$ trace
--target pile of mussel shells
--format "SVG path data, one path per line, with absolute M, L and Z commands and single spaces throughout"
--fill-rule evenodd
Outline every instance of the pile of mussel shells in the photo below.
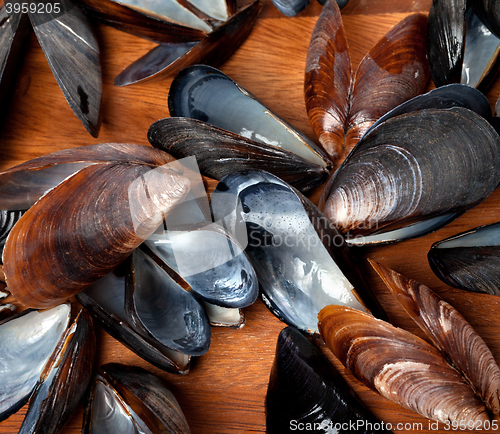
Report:
M 353 75 L 339 7 L 328 0 L 314 30 L 305 67 L 305 106 L 320 147 L 271 111 L 255 96 L 221 71 L 203 64 L 182 69 L 171 84 L 168 102 L 171 117 L 154 122 L 147 134 L 152 147 L 113 143 L 63 150 L 0 172 L 0 244 L 6 284 L 15 299 L 32 308 L 0 322 L 1 343 L 19 339 L 16 351 L 1 361 L 0 418 L 6 418 L 31 399 L 22 432 L 35 432 L 60 412 L 53 433 L 62 426 L 90 383 L 83 432 L 190 432 L 177 400 L 156 377 L 139 369 L 113 365 L 102 366 L 91 381 L 95 352 L 94 321 L 153 366 L 174 374 L 188 373 L 192 357 L 207 353 L 213 324 L 239 328 L 245 321 L 242 310 L 259 296 L 272 313 L 289 325 L 279 336 L 266 399 L 267 432 L 286 433 L 294 424 L 327 428 L 355 420 L 361 425 L 380 426 L 382 422 L 363 406 L 313 342 L 322 339 L 353 376 L 380 394 L 432 420 L 486 423 L 499 415 L 500 371 L 488 346 L 457 311 L 428 288 L 378 264 L 372 264 L 391 291 L 426 334 L 430 343 L 391 325 L 359 266 L 360 246 L 385 244 L 424 235 L 445 225 L 488 197 L 500 183 L 500 138 L 492 125 L 489 101 L 473 86 L 451 83 L 420 96 L 428 81 L 426 16 L 411 14 L 395 27 L 367 55 Z M 238 11 L 232 2 L 213 2 L 215 9 L 205 10 L 203 1 L 190 6 L 202 19 L 187 28 L 184 42 L 173 45 L 162 12 L 144 12 L 141 2 L 84 1 L 90 13 L 125 30 L 136 18 L 158 26 L 159 46 L 122 73 L 115 81 L 120 85 L 168 75 L 205 55 L 215 55 L 206 44 L 225 43 L 233 36 L 238 46 L 261 8 L 257 1 Z M 436 243 L 429 254 L 431 266 L 447 283 L 474 291 L 500 295 L 497 271 L 497 224 Z M 208 202 L 198 168 L 202 174 L 219 181 Z M 73 296 L 86 308 L 69 326 Z M 319 208 L 303 195 L 325 186 Z M 45 329 L 34 346 L 23 336 L 38 328 L 39 320 Z M 53 406 L 67 397 L 71 405 L 65 412 Z M 110 20 L 110 13 L 122 13 L 123 21 Z M 75 370 L 70 382 L 61 375 Z M 326 181 L 335 165 L 339 169 Z

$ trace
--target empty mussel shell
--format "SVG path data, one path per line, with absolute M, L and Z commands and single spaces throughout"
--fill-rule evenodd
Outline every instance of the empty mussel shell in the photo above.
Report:
M 498 259 L 500 254 L 500 223 L 493 224 L 472 229 L 433 244 L 428 254 L 428 260 L 433 271 L 442 281 L 451 286 L 465 290 L 495 295 L 500 295 L 500 268 Z
M 306 63 L 304 87 L 306 106 L 310 123 L 323 148 L 334 161 L 347 155 L 370 126 L 383 114 L 407 100 L 418 95 L 424 90 L 429 74 L 426 56 L 426 17 L 422 14 L 413 14 L 407 17 L 389 31 L 370 51 L 361 62 L 355 75 L 351 71 L 351 63 L 347 41 L 339 8 L 333 0 L 325 4 L 311 36 Z
M 324 213 L 353 244 L 392 242 L 428 233 L 447 223 L 471 207 L 476 205 L 493 192 L 500 180 L 500 137 L 482 116 L 463 108 L 452 108 L 444 110 L 427 109 L 404 114 L 391 118 L 366 134 L 337 172 L 328 191 L 329 195 L 324 208 Z M 447 184 L 454 188 L 444 188 Z
M 26 305 L 43 307 L 54 306 L 80 291 L 114 269 L 136 247 L 154 232 L 171 209 L 187 195 L 190 187 L 189 180 L 177 172 L 183 168 L 172 157 L 161 151 L 135 145 L 109 145 L 90 147 L 81 151 L 71 150 L 33 160 L 0 173 L 0 209 L 23 209 L 44 192 L 46 187 L 55 183 L 51 176 L 54 166 L 72 174 L 41 197 L 21 218 L 12 229 L 6 241 L 3 256 L 4 269 L 7 285 L 17 300 Z M 47 174 L 47 169 L 50 180 L 30 191 L 33 182 Z M 110 151 L 109 155 L 99 153 L 106 150 Z M 167 166 L 174 163 L 177 168 Z M 90 159 L 82 161 L 82 156 Z
M 385 397 L 430 419 L 441 421 L 472 421 L 484 423 L 489 420 L 486 408 L 460 373 L 448 363 L 439 351 L 422 339 L 402 329 L 397 328 L 368 314 L 343 306 L 332 305 L 324 308 L 319 315 L 319 328 L 326 344 L 337 358 L 362 382 Z
M 80 403 L 86 391 L 92 376 L 96 351 L 96 339 L 91 316 L 86 312 L 82 310 L 62 338 L 56 350 L 44 370 L 43 379 L 37 388 L 31 401 L 25 418 L 18 434 L 34 434 L 38 433 L 57 434 L 66 423 Z
M 278 434 L 295 432 L 302 427 L 318 427 L 313 432 L 346 432 L 350 430 L 338 427 L 355 427 L 361 432 L 369 434 L 377 432 L 388 433 L 385 429 L 370 429 L 370 427 L 380 427 L 380 423 L 361 402 L 339 372 L 329 363 L 318 347 L 294 328 L 289 326 L 281 331 L 277 342 L 275 358 L 272 366 L 266 398 L 266 428 L 268 434 Z
M 0 360 L 0 420 L 4 420 L 19 409 L 27 402 L 41 378 L 44 368 L 66 330 L 70 317 L 70 304 L 63 304 L 51 309 L 42 311 L 27 310 L 6 319 L 0 325 L 0 343 L 5 347 L 1 349 L 2 356 Z
M 369 261 L 391 292 L 407 312 L 432 341 L 433 345 L 441 351 L 472 386 L 476 393 L 492 415 L 498 415 L 500 410 L 500 370 L 491 352 L 484 341 L 458 311 L 429 288 L 412 279 L 407 278 L 396 272 L 373 261 Z
M 500 8 L 498 2 L 493 1 L 481 0 L 471 0 L 469 5 L 473 8 L 475 13 L 491 32 L 498 38 L 500 38 Z
M 234 53 L 246 39 L 250 33 L 262 7 L 261 1 L 256 1 L 242 8 L 225 22 L 219 25 L 199 42 L 182 42 L 159 45 L 124 69 L 114 80 L 114 85 L 121 86 L 152 80 L 160 80 L 177 73 L 184 68 L 190 65 L 201 63 L 217 66 L 221 64 Z
M 272 312 L 287 323 L 312 334 L 317 331 L 317 314 L 322 307 L 332 303 L 350 306 L 365 311 L 365 304 L 377 315 L 383 315 L 377 303 L 370 295 L 370 291 L 358 273 L 356 265 L 351 261 L 343 238 L 313 204 L 278 178 L 266 172 L 258 171 L 249 171 L 226 176 L 220 181 L 211 197 L 212 212 L 216 220 L 225 221 L 228 227 L 246 226 L 248 238 L 247 254 L 257 274 L 262 292 L 261 296 Z M 235 212 L 237 200 L 241 202 L 242 212 Z
M 85 290 L 76 295 L 77 300 L 84 306 L 108 333 L 142 358 L 160 369 L 185 375 L 189 370 L 191 357 L 168 348 L 156 339 L 141 335 L 128 321 L 125 311 L 125 282 L 128 264 L 127 260 L 112 272 L 107 274 Z
M 157 264 L 149 255 L 137 248 L 132 254 L 131 266 L 131 278 L 126 284 L 126 296 L 125 313 L 130 323 L 143 334 L 159 341 L 165 346 L 188 355 L 199 356 L 207 352 L 210 344 L 210 324 L 206 313 L 200 302 L 188 291 L 182 287 Z
M 287 150 L 317 165 L 324 167 L 329 167 L 329 163 L 325 153 L 318 148 L 315 144 L 293 128 L 266 107 L 246 90 L 220 71 L 212 67 L 201 65 L 196 65 L 185 69 L 176 76 L 170 88 L 168 100 L 170 115 L 176 117 L 185 117 L 200 120 L 256 141 Z
M 478 13 L 482 6 L 475 9 L 467 8 L 466 0 L 435 0 L 432 4 L 428 18 L 428 48 L 427 48 L 432 79 L 437 87 L 452 83 L 461 83 L 476 87 L 487 88 L 496 74 L 499 66 L 498 55 L 500 51 L 500 40 L 488 30 L 487 26 L 482 21 L 484 15 L 479 19 L 474 12 Z
M 325 183 L 329 173 L 328 167 L 311 162 L 293 153 L 272 145 L 262 143 L 214 126 L 208 123 L 193 119 L 176 117 L 161 119 L 152 124 L 148 132 L 148 139 L 153 146 L 163 150 L 178 158 L 183 158 L 195 155 L 201 172 L 206 176 L 219 180 L 227 174 L 250 169 L 264 170 L 277 176 L 301 191 L 306 192 Z
M 91 392 L 85 408 L 83 434 L 106 434 L 110 432 L 131 433 L 144 432 L 189 434 L 190 430 L 181 408 L 174 396 L 159 378 L 141 368 L 115 364 L 108 364 L 101 367 L 100 372 L 95 378 Z

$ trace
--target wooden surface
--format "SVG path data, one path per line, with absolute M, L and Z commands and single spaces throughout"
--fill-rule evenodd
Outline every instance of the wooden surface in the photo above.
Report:
M 168 115 L 167 98 L 170 80 L 118 89 L 112 85 L 113 78 L 131 62 L 155 45 L 104 26 L 97 27 L 101 48 L 104 87 L 103 122 L 99 139 L 93 139 L 72 113 L 56 83 L 34 35 L 20 75 L 0 139 L 0 170 L 32 158 L 61 149 L 103 142 L 128 142 L 147 145 L 146 133 L 151 123 Z M 240 330 L 214 329 L 209 353 L 194 362 L 190 374 L 182 377 L 162 372 L 143 361 L 101 330 L 99 334 L 99 363 L 120 362 L 141 366 L 159 375 L 167 381 L 183 408 L 193 434 L 265 432 L 264 400 L 278 333 L 284 326 L 258 301 L 246 310 L 246 326 Z M 314 140 L 313 134 L 307 119 L 302 91 L 305 59 L 310 35 L 322 7 L 313 0 L 307 10 L 296 18 L 286 18 L 276 11 L 269 0 L 265 0 L 264 9 L 249 39 L 221 68 L 226 73 L 261 99 L 273 110 Z M 470 322 L 484 339 L 500 363 L 500 298 L 463 292 L 446 286 L 431 272 L 425 255 L 433 242 L 473 227 L 498 221 L 499 191 L 445 228 L 425 237 L 395 245 L 367 250 L 363 254 L 429 286 L 457 308 Z M 355 66 L 373 44 L 394 24 L 411 12 L 428 12 L 431 0 L 352 0 L 342 12 L 353 62 Z M 359 383 L 330 355 L 334 364 L 340 369 L 362 399 L 380 419 L 393 424 L 394 432 L 449 432 L 441 423 L 439 431 L 427 420 L 382 398 Z M 363 267 L 373 288 L 394 324 L 422 335 L 364 260 Z M 16 433 L 26 412 L 26 408 L 0 424 L 0 433 Z M 81 431 L 81 409 L 63 430 L 63 434 L 73 434 Z M 500 87 L 497 83 L 487 95 L 493 107 Z M 398 423 L 423 425 L 400 430 L 396 429 Z M 210 189 L 216 184 L 208 182 Z M 319 191 L 312 198 L 318 199 Z

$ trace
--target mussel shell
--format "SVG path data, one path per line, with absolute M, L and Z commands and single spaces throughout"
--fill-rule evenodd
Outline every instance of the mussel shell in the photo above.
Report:
M 125 312 L 125 277 L 128 259 L 125 262 L 112 272 L 103 277 L 84 291 L 76 295 L 77 300 L 85 307 L 104 330 L 142 358 L 153 365 L 165 371 L 182 374 L 189 372 L 190 356 L 179 353 L 166 347 L 157 340 L 140 334 L 128 321 Z
M 344 233 L 349 232 L 349 238 L 397 229 L 439 218 L 446 222 L 483 200 L 497 187 L 500 177 L 500 139 L 498 135 L 486 120 L 472 111 L 460 107 L 444 110 L 427 109 L 401 115 L 388 120 L 374 129 L 362 139 L 337 172 L 331 186 L 324 210 L 326 216 Z M 404 233 L 400 239 L 414 235 Z M 434 230 L 438 227 L 433 224 L 428 230 Z M 454 188 L 442 188 L 449 184 Z M 393 241 L 399 240 L 388 236 Z
M 295 16 L 304 10 L 309 4 L 310 0 L 272 0 L 274 5 L 280 12 L 286 16 L 291 17 Z
M 318 165 L 325 167 L 329 166 L 328 159 L 324 153 L 312 142 L 281 119 L 248 92 L 226 75 L 214 68 L 202 65 L 195 65 L 180 72 L 174 79 L 170 88 L 168 100 L 170 115 L 176 117 L 186 117 L 203 121 L 251 139 L 283 148 Z
M 343 377 L 327 360 L 316 345 L 291 326 L 282 330 L 278 338 L 275 355 L 266 396 L 266 428 L 268 434 L 278 434 L 296 431 L 299 423 L 303 426 L 320 426 L 325 430 L 330 426 L 345 424 L 358 427 L 380 426 L 380 422 L 376 419 L 355 395 L 353 391 Z M 368 428 L 359 432 L 371 433 L 376 431 Z M 389 432 L 384 429 L 376 432 Z
M 342 306 L 327 306 L 319 313 L 319 329 L 326 344 L 339 360 L 361 381 L 387 398 L 428 418 L 446 423 L 463 421 L 468 422 L 483 423 L 490 420 L 486 409 L 469 384 L 444 358 L 440 352 L 425 341 L 408 332 L 376 319 L 368 314 Z
M 202 63 L 217 66 L 221 64 L 234 53 L 246 39 L 250 33 L 262 7 L 261 1 L 255 1 L 240 10 L 227 21 L 216 28 L 198 43 L 189 42 L 173 44 L 161 44 L 131 64 L 115 78 L 114 85 L 123 86 L 149 80 L 160 80 L 177 73 L 187 66 Z
M 58 17 L 49 15 L 49 19 L 42 14 L 29 12 L 29 16 L 38 40 L 56 80 L 72 110 L 87 130 L 92 136 L 97 137 L 99 133 L 101 122 L 100 110 L 102 98 L 102 88 L 101 71 L 98 42 L 87 17 L 78 4 L 74 4 L 73 0 L 65 0 L 66 12 Z
M 500 223 L 495 223 L 490 225 L 479 227 L 448 238 L 433 244 L 428 254 L 428 259 L 432 270 L 442 281 L 451 286 L 465 290 L 495 295 L 500 295 L 500 267 L 498 258 L 500 254 Z
M 490 103 L 484 94 L 471 86 L 456 83 L 442 86 L 434 89 L 425 94 L 417 96 L 393 109 L 377 120 L 368 131 L 370 131 L 388 119 L 403 114 L 431 108 L 434 109 L 445 109 L 455 107 L 459 107 L 466 108 L 475 112 L 486 119 L 490 120 L 492 115 Z
M 1 379 L 0 400 L 0 420 L 4 420 L 23 406 L 29 399 L 39 381 L 45 366 L 66 330 L 70 316 L 70 304 L 63 304 L 49 310 L 41 311 L 27 310 L 6 319 L 0 325 L 0 342 L 6 347 L 1 349 L 0 368 Z
M 69 419 L 83 398 L 92 377 L 96 352 L 96 338 L 91 316 L 86 311 L 81 311 L 72 325 L 68 329 L 51 361 L 46 368 L 43 376 L 43 380 L 36 390 L 29 407 L 28 411 L 19 431 L 20 434 L 35 433 L 55 434 L 59 432 Z
M 0 108 L 0 126 L 6 117 L 9 104 L 9 100 L 15 87 L 13 83 L 18 74 L 27 45 L 31 28 L 27 14 L 16 14 L 8 15 L 4 4 L 0 8 Z
M 206 36 L 206 32 L 169 21 L 142 12 L 138 10 L 112 0 L 83 0 L 82 5 L 90 15 L 118 29 L 153 41 L 157 43 L 170 43 L 189 42 L 201 40 Z
M 204 175 L 219 180 L 228 174 L 250 169 L 258 169 L 270 172 L 301 191 L 306 192 L 324 183 L 328 177 L 329 172 L 328 168 L 311 162 L 281 148 L 264 144 L 213 126 L 207 123 L 193 119 L 172 117 L 160 120 L 152 124 L 148 132 L 148 139 L 152 145 L 169 153 L 177 158 L 184 158 L 192 155 L 196 156 L 200 171 Z
M 330 226 L 328 220 L 318 211 L 310 216 L 315 206 L 278 178 L 266 172 L 258 171 L 250 171 L 226 176 L 220 181 L 211 197 L 211 205 L 215 220 L 224 219 L 230 227 L 247 226 L 248 244 L 246 252 L 252 263 L 259 279 L 263 299 L 272 312 L 287 323 L 307 332 L 314 333 L 316 329 L 318 311 L 324 306 L 331 303 L 350 305 L 359 309 L 366 310 L 358 294 L 376 314 L 382 315 L 377 304 L 370 296 L 370 291 L 359 277 L 355 281 L 356 268 L 352 269 L 344 239 Z M 242 213 L 235 213 L 236 201 L 241 201 Z M 303 203 L 309 204 L 305 210 Z M 322 244 L 332 244 L 329 248 Z
M 4 270 L 8 286 L 17 300 L 26 305 L 43 307 L 54 306 L 79 292 L 112 270 L 129 255 L 131 251 L 153 233 L 163 220 L 165 214 L 186 196 L 190 187 L 189 181 L 180 174 L 164 165 L 172 162 L 172 157 L 149 148 L 137 146 L 123 147 L 150 156 L 141 162 L 91 164 L 77 172 L 48 192 L 28 210 L 10 232 L 3 253 Z M 15 170 L 4 172 L 7 177 L 18 174 Z
M 496 36 L 490 33 L 486 26 L 480 20 L 470 7 L 466 13 L 466 21 L 467 25 L 465 47 L 462 69 L 462 74 L 461 83 L 484 90 L 488 88 L 496 77 L 499 70 L 500 64 L 499 54 L 500 50 L 500 39 Z
M 465 23 L 464 16 L 466 9 L 467 0 L 433 0 L 432 4 L 428 17 L 427 35 L 428 44 L 427 49 L 432 79 L 437 87 L 447 84 L 454 83 L 460 83 L 462 72 L 462 67 L 465 44 Z
M 184 231 L 167 231 L 161 235 L 154 235 L 145 241 L 144 245 L 156 256 L 180 276 L 189 286 L 193 293 L 206 302 L 227 308 L 242 308 L 248 306 L 254 302 L 258 295 L 258 287 L 257 278 L 253 269 L 241 246 L 220 227 L 216 224 L 208 224 L 198 230 Z
M 141 250 L 137 249 L 132 254 L 132 274 L 126 282 L 126 298 L 125 311 L 128 321 L 142 334 L 158 340 L 165 346 L 188 355 L 197 356 L 204 355 L 208 351 L 211 336 L 210 325 L 206 312 L 200 302 L 187 289 L 182 287 L 157 264 Z
M 159 378 L 141 368 L 115 364 L 101 365 L 100 375 L 96 376 L 92 391 L 85 408 L 83 433 L 100 433 L 104 434 L 120 428 L 120 433 L 153 432 L 164 432 L 184 434 L 189 434 L 190 430 L 184 415 L 177 401 L 172 393 Z M 96 396 L 96 391 L 103 394 Z M 100 405 L 104 407 L 94 408 Z
M 374 262 L 369 261 L 391 292 L 404 308 L 431 340 L 435 347 L 439 349 L 452 362 L 454 367 L 468 380 L 493 416 L 498 415 L 500 410 L 500 370 L 493 355 L 483 340 L 459 312 L 452 306 L 427 287 L 412 279 L 407 278 L 394 271 Z
M 500 6 L 497 1 L 481 0 L 471 0 L 470 3 L 471 7 L 473 8 L 475 13 L 480 19 L 488 28 L 493 34 L 500 38 Z
M 340 11 L 336 3 L 332 1 L 325 5 L 313 31 L 307 55 L 304 88 L 306 106 L 310 123 L 322 146 L 332 159 L 338 159 L 349 153 L 362 135 L 383 114 L 410 98 L 414 97 L 423 91 L 429 76 L 425 48 L 425 35 L 426 17 L 422 14 L 412 14 L 393 27 L 370 51 L 361 62 L 354 78 L 351 69 L 351 64 L 347 41 Z

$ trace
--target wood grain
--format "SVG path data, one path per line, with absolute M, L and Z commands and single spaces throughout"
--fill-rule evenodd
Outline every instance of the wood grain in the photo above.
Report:
M 167 96 L 171 80 L 122 88 L 114 87 L 112 83 L 115 76 L 130 63 L 152 48 L 155 44 L 98 24 L 97 29 L 101 50 L 104 95 L 102 128 L 98 140 L 91 137 L 70 110 L 52 74 L 35 37 L 31 36 L 30 44 L 0 136 L 0 170 L 35 157 L 61 149 L 105 142 L 125 142 L 147 145 L 146 133 L 152 122 L 168 115 Z M 142 360 L 101 330 L 99 334 L 99 363 L 121 362 L 144 367 L 164 378 L 175 394 L 184 410 L 193 434 L 265 433 L 264 400 L 278 333 L 284 326 L 259 301 L 246 310 L 246 326 L 240 330 L 214 329 L 209 353 L 196 360 L 189 374 L 181 377 L 162 372 Z M 258 97 L 273 110 L 311 138 L 315 139 L 308 123 L 303 96 L 304 68 L 309 38 L 322 6 L 313 1 L 303 13 L 294 18 L 287 18 L 279 14 L 269 0 L 265 0 L 262 13 L 248 41 L 220 68 Z M 431 271 L 425 255 L 433 242 L 470 228 L 497 221 L 500 192 L 496 191 L 488 199 L 446 227 L 428 236 L 394 245 L 360 251 L 360 260 L 369 281 L 394 324 L 423 336 L 367 264 L 364 257 L 369 257 L 434 289 L 465 316 L 490 347 L 496 359 L 500 363 L 500 297 L 468 293 L 445 286 Z M 428 12 L 432 0 L 351 0 L 342 12 L 354 68 L 365 54 L 396 22 L 412 12 Z M 382 398 L 358 382 L 325 350 L 326 354 L 345 376 L 361 398 L 380 419 L 393 424 L 393 432 L 450 433 L 441 423 L 439 432 L 432 428 L 429 421 Z M 20 412 L 0 424 L 0 433 L 16 433 L 27 409 L 23 408 Z M 73 434 L 81 432 L 81 408 L 65 428 L 62 434 Z M 497 82 L 487 95 L 493 108 L 500 86 Z M 422 424 L 408 429 L 396 429 L 397 423 Z M 208 180 L 207 185 L 211 190 L 216 182 Z M 314 200 L 319 199 L 319 190 L 312 195 Z M 458 430 L 464 433 L 485 430 Z

